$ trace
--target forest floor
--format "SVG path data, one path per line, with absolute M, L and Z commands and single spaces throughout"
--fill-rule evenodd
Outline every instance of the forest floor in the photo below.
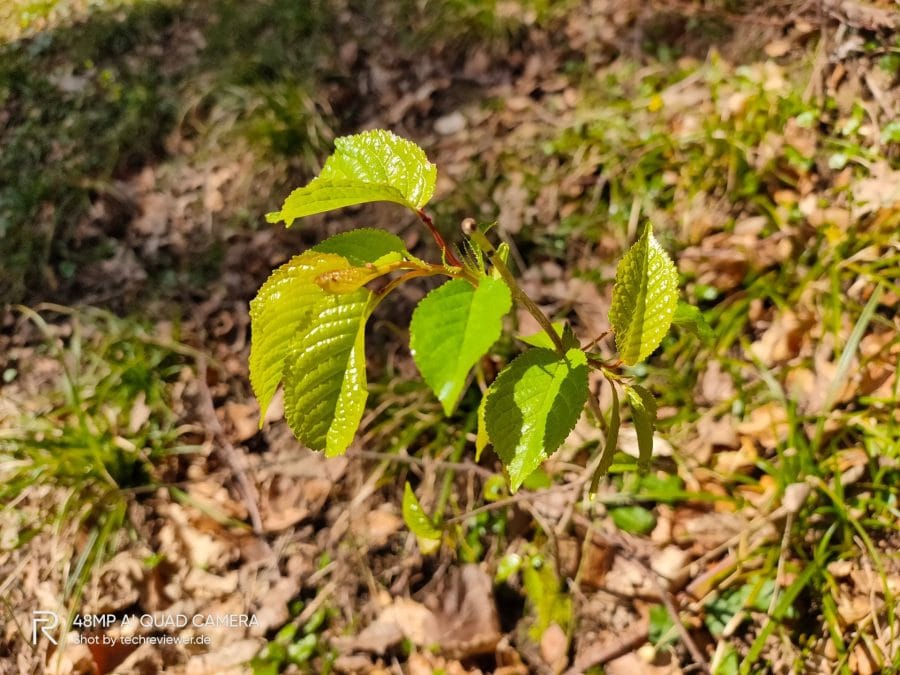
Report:
M 900 377 L 900 9 L 893 2 L 581 1 L 495 0 L 357 2 L 353 0 L 14 0 L 0 8 L 0 556 L 0 673 L 610 673 L 872 673 L 900 671 Z M 262 428 L 248 380 L 249 301 L 274 267 L 328 235 L 360 225 L 388 228 L 423 258 L 438 255 L 417 220 L 391 205 L 368 205 L 306 220 L 288 231 L 262 218 L 315 173 L 339 135 L 385 127 L 420 144 L 440 171 L 432 216 L 447 238 L 457 242 L 463 217 L 497 222 L 528 293 L 555 319 L 568 319 L 583 343 L 605 334 L 616 261 L 647 221 L 679 267 L 684 299 L 700 307 L 713 332 L 707 340 L 675 329 L 648 362 L 633 372 L 661 401 L 652 472 L 635 473 L 635 431 L 624 421 L 616 464 L 595 497 L 587 494 L 584 472 L 603 435 L 584 420 L 526 488 L 509 497 L 492 453 L 474 462 L 475 383 L 449 421 L 417 373 L 406 346 L 410 309 L 428 288 L 411 288 L 377 311 L 368 336 L 369 405 L 361 430 L 346 456 L 329 460 L 295 442 L 274 403 Z M 441 549 L 424 556 L 399 509 L 406 480 L 427 510 L 449 524 Z M 35 611 L 58 613 L 62 626 L 33 640 Z M 516 354 L 506 339 L 495 347 L 498 366 Z M 154 616 L 159 625 L 126 625 L 126 616 Z

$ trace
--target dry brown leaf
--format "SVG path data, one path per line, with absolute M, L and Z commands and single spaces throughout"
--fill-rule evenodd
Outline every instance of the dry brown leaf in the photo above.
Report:
M 743 437 L 739 450 L 731 451 L 720 451 L 715 454 L 715 471 L 724 476 L 729 477 L 746 470 L 749 470 L 754 468 L 758 459 L 758 454 L 754 442 L 747 438 Z
M 815 156 L 818 134 L 817 130 L 813 127 L 809 126 L 802 126 L 798 123 L 796 118 L 790 118 L 787 122 L 784 128 L 784 138 L 786 142 L 798 151 L 800 155 L 806 158 L 811 158 Z
M 403 526 L 403 522 L 401 518 L 391 511 L 383 509 L 378 509 L 367 513 L 364 520 L 365 524 L 365 529 L 362 533 L 371 548 L 376 549 L 386 546 L 389 541 L 391 536 L 400 530 Z
M 514 173 L 508 177 L 510 181 L 508 185 L 495 191 L 494 200 L 499 208 L 498 224 L 504 231 L 514 235 L 519 233 L 530 221 L 527 215 L 529 204 L 529 191 L 523 186 L 524 177 L 519 173 Z
M 603 588 L 613 594 L 631 598 L 636 597 L 657 599 L 659 595 L 658 588 L 648 577 L 646 569 L 635 561 L 623 556 L 616 556 L 612 566 L 606 576 Z
M 887 161 L 874 163 L 870 170 L 870 177 L 856 181 L 852 185 L 852 192 L 854 201 L 853 216 L 858 219 L 867 214 L 872 213 L 884 208 L 888 208 L 900 203 L 900 170 L 891 169 Z
M 185 675 L 238 675 L 246 672 L 245 666 L 262 648 L 265 644 L 265 640 L 261 638 L 234 640 L 209 653 L 191 656 L 184 668 Z
M 250 403 L 227 402 L 224 407 L 224 412 L 225 418 L 230 424 L 232 431 L 233 438 L 236 442 L 241 443 L 255 436 L 259 431 L 259 409 L 258 404 L 254 402 Z
M 612 566 L 615 555 L 615 551 L 612 547 L 600 545 L 591 541 L 588 545 L 582 567 L 581 583 L 584 587 L 596 590 L 604 587 L 606 575 Z
M 747 529 L 748 523 L 747 519 L 740 515 L 733 513 L 720 512 L 710 513 L 698 513 L 686 512 L 679 510 L 680 515 L 675 521 L 674 534 L 676 541 L 692 541 L 698 544 L 701 550 L 709 550 L 716 547 Z
M 604 672 L 608 675 L 674 675 L 681 672 L 680 668 L 675 664 L 660 666 L 649 663 L 636 652 L 629 652 L 610 661 L 604 665 Z
M 84 609 L 86 613 L 101 614 L 120 610 L 138 601 L 140 596 L 139 589 L 148 574 L 143 560 L 150 551 L 130 550 L 118 554 L 102 566 L 94 575 L 94 581 L 86 593 Z
M 252 633 L 262 635 L 272 629 L 282 626 L 290 619 L 289 602 L 298 595 L 302 586 L 302 577 L 290 575 L 278 578 L 266 591 L 257 598 L 255 603 L 258 608 L 255 613 L 259 626 L 252 627 Z
M 699 386 L 699 397 L 701 401 L 711 405 L 715 405 L 724 401 L 729 401 L 735 396 L 736 392 L 731 374 L 723 370 L 719 361 L 715 360 L 710 362 L 709 366 L 705 369 L 700 377 Z
M 301 479 L 294 479 L 284 476 L 277 476 L 269 482 L 267 487 L 260 496 L 260 510 L 264 529 L 268 532 L 281 531 L 317 514 L 324 505 L 333 485 L 331 481 L 323 478 Z
M 771 450 L 775 448 L 778 443 L 785 440 L 789 431 L 788 415 L 782 404 L 773 401 L 754 408 L 747 419 L 735 425 L 739 434 L 757 442 L 765 448 Z
M 567 663 L 568 639 L 564 630 L 557 623 L 552 623 L 542 633 L 539 645 L 542 659 L 549 665 L 553 671 L 558 673 L 564 669 Z
M 797 314 L 789 310 L 785 310 L 777 315 L 759 339 L 752 343 L 749 351 L 764 364 L 770 367 L 777 364 L 783 363 L 798 356 L 809 337 L 809 331 L 816 321 L 809 315 Z
M 665 547 L 653 556 L 651 563 L 652 569 L 666 581 L 669 590 L 673 590 L 684 585 L 688 578 L 688 571 L 687 566 L 691 558 L 689 553 L 677 546 L 671 545 Z
M 765 45 L 764 50 L 767 56 L 773 58 L 777 58 L 785 55 L 791 50 L 791 41 L 785 38 L 781 38 L 772 41 Z
M 345 653 L 360 651 L 383 654 L 390 648 L 399 644 L 404 638 L 409 639 L 415 645 L 425 647 L 439 643 L 438 637 L 440 633 L 438 620 L 434 613 L 422 604 L 407 598 L 395 598 L 392 603 L 383 609 L 375 620 L 356 636 L 335 639 L 334 644 Z
M 444 652 L 458 658 L 462 658 L 493 652 L 501 637 L 500 623 L 493 592 L 493 583 L 490 576 L 477 565 L 469 564 L 451 573 L 449 585 L 442 599 L 440 610 L 438 614 L 440 626 L 440 642 Z

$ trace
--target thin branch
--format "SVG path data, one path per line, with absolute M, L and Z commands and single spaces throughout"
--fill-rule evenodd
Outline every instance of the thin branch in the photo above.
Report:
M 198 391 L 200 399 L 199 411 L 205 423 L 219 442 L 218 451 L 221 457 L 230 468 L 236 480 L 253 527 L 254 533 L 258 535 L 263 535 L 263 526 L 257 503 L 259 498 L 256 489 L 250 481 L 238 457 L 238 453 L 227 437 L 215 412 L 215 408 L 207 382 L 207 364 L 204 356 L 197 360 L 197 371 Z
M 687 649 L 695 663 L 705 673 L 710 673 L 710 669 L 707 661 L 684 625 L 670 594 L 660 582 L 657 574 L 650 565 L 635 556 L 634 559 L 644 568 L 651 583 L 654 587 L 663 603 L 671 620 L 675 627 L 683 644 Z
M 562 356 L 567 352 L 560 337 L 554 329 L 550 320 L 531 298 L 523 291 L 509 269 L 499 255 L 495 247 L 477 227 L 471 219 L 466 219 L 463 223 L 463 230 L 481 249 L 487 253 L 493 265 L 510 289 L 515 299 L 534 317 L 553 343 L 558 353 Z
M 429 230 L 432 236 L 448 262 L 452 265 L 458 267 L 465 267 L 452 250 L 446 243 L 442 236 L 436 227 L 431 217 L 423 210 L 419 209 L 416 213 Z
M 458 462 L 424 459 L 407 455 L 400 455 L 354 449 L 350 449 L 345 454 L 349 457 L 354 457 L 419 466 L 423 468 L 432 468 L 475 473 L 486 478 L 494 477 L 495 473 L 485 468 L 470 462 Z
M 639 647 L 647 641 L 649 632 L 648 622 L 645 620 L 633 626 L 623 633 L 616 635 L 612 640 L 594 644 L 576 656 L 573 665 L 562 675 L 578 675 L 593 667 L 601 666 L 634 650 Z
M 536 492 L 520 492 L 512 496 L 492 502 L 462 514 L 449 519 L 444 523 L 448 525 L 463 522 L 472 517 L 481 513 L 487 512 L 503 508 L 523 502 L 538 499 L 552 493 L 561 493 L 570 492 L 579 488 L 583 485 L 583 481 L 577 481 L 568 484 L 557 486 Z

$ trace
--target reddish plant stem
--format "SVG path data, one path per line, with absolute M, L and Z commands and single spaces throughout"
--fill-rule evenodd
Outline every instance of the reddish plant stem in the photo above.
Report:
M 442 252 L 447 261 L 452 265 L 458 267 L 463 267 L 462 263 L 446 243 L 439 231 L 437 229 L 431 217 L 423 210 L 420 209 L 416 211 L 420 219 L 428 228 L 432 236 Z

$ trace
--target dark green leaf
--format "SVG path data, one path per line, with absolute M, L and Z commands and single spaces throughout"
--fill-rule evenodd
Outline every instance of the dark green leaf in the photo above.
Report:
M 632 385 L 626 388 L 626 394 L 632 413 L 632 418 L 637 436 L 639 453 L 638 468 L 640 472 L 645 473 L 649 470 L 652 458 L 653 442 L 653 434 L 656 416 L 656 403 L 653 395 L 640 385 Z
M 574 427 L 581 414 L 588 394 L 587 363 L 585 354 L 579 349 L 569 350 L 564 357 L 548 349 L 535 348 L 521 355 L 499 374 L 489 390 L 485 411 L 486 428 L 495 451 L 501 459 L 508 472 L 512 491 L 516 491 L 522 483 L 542 462 L 556 451 Z

